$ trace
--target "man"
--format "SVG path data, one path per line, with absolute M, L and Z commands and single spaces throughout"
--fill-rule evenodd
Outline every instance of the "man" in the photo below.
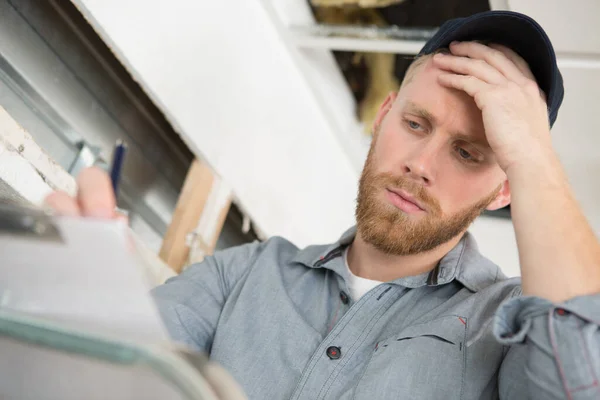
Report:
M 173 338 L 208 353 L 212 359 L 225 366 L 252 399 L 295 399 L 500 398 L 505 399 L 540 398 L 600 399 L 600 246 L 572 194 L 551 143 L 550 125 L 554 124 L 564 91 L 551 44 L 540 26 L 525 15 L 497 11 L 446 22 L 429 42 L 410 68 L 399 92 L 391 94 L 381 107 L 374 128 L 372 145 L 359 183 L 356 229 L 350 229 L 336 244 L 299 249 L 280 237 L 223 251 L 152 291 Z M 501 208 L 510 203 L 518 243 L 522 279 L 506 279 L 498 267 L 480 255 L 467 228 L 481 211 Z M 95 169 L 80 175 L 78 200 L 56 192 L 47 202 L 64 214 L 112 217 L 114 204 L 107 177 Z

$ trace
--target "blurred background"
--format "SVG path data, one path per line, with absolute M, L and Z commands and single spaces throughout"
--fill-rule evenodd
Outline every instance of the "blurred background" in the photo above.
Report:
M 353 223 L 357 183 L 370 141 L 370 127 L 378 106 L 390 91 L 397 90 L 409 63 L 424 43 L 445 20 L 491 9 L 508 9 L 528 14 L 542 25 L 553 42 L 565 84 L 565 99 L 551 136 L 578 199 L 597 233 L 600 229 L 600 188 L 596 174 L 600 169 L 600 122 L 595 118 L 600 108 L 600 3 L 596 0 L 263 0 L 247 0 L 232 2 L 177 0 L 166 2 L 139 0 L 0 0 L 0 198 L 5 201 L 40 204 L 51 190 L 76 191 L 74 178 L 83 167 L 110 164 L 115 141 L 122 139 L 129 145 L 118 206 L 129 210 L 131 226 L 139 246 L 160 281 L 217 250 L 276 235 L 286 237 L 298 246 L 335 241 Z M 480 216 L 471 229 L 484 253 L 512 277 L 519 274 L 516 245 L 508 208 Z

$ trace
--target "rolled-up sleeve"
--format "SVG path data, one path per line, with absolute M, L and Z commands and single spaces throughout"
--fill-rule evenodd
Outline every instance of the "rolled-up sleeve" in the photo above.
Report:
M 600 399 L 600 294 L 573 298 L 558 305 L 538 297 L 515 297 L 503 303 L 497 311 L 494 323 L 494 334 L 499 342 L 508 346 L 509 350 L 500 371 L 499 388 L 501 398 L 562 399 Z M 514 374 L 515 371 L 524 371 L 524 374 Z M 515 393 L 517 387 L 522 393 Z M 522 392 L 525 387 L 527 394 Z M 517 382 L 522 379 L 527 382 Z

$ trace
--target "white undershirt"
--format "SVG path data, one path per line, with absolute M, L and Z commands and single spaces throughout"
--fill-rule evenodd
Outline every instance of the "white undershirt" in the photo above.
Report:
M 350 296 L 354 301 L 358 301 L 362 296 L 375 287 L 382 283 L 381 281 L 372 280 L 364 278 L 354 275 L 350 269 L 348 264 L 347 257 L 349 246 L 344 249 L 343 256 L 344 263 L 346 267 L 347 273 L 347 285 L 350 292 Z

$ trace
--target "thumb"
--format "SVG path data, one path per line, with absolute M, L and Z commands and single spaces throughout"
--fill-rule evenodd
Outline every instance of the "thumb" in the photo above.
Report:
M 101 169 L 97 167 L 91 167 L 82 170 L 77 179 L 78 189 L 77 201 L 83 216 L 98 218 L 115 218 L 115 210 L 116 204 L 115 197 L 109 175 Z

